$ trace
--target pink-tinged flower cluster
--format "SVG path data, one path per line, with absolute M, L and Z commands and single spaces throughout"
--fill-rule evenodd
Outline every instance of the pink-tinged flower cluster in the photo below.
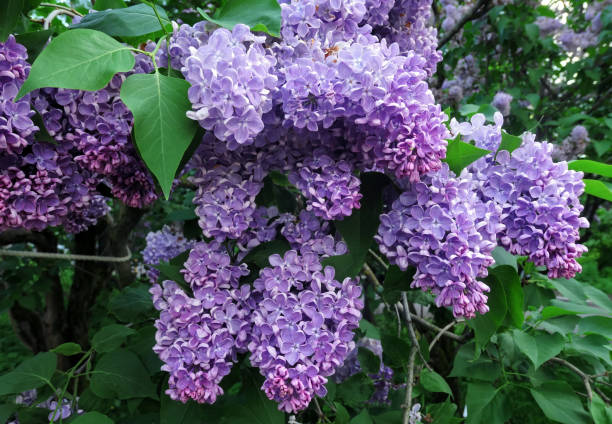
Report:
M 151 289 L 154 305 L 161 313 L 155 324 L 157 329 L 156 344 L 153 349 L 164 363 L 162 369 L 170 374 L 167 393 L 172 399 L 186 402 L 191 399 L 201 403 L 213 403 L 223 391 L 219 384 L 224 376 L 229 373 L 238 353 L 246 351 L 246 345 L 250 331 L 251 298 L 248 286 L 239 287 L 238 279 L 247 272 L 245 267 L 234 267 L 230 265 L 230 259 L 223 246 L 213 243 L 199 243 L 193 248 L 185 265 L 185 280 L 189 283 L 193 296 L 189 295 L 174 281 L 165 281 L 162 286 L 156 284 Z
M 536 142 L 534 134 L 526 133 L 521 146 L 512 152 L 502 151 L 480 159 L 470 166 L 468 171 L 480 185 L 480 197 L 485 201 L 494 201 L 501 209 L 500 220 L 505 226 L 497 235 L 500 244 L 516 255 L 525 255 L 538 266 L 546 266 L 550 278 L 570 278 L 582 270 L 576 259 L 586 251 L 586 247 L 578 243 L 580 228 L 588 227 L 588 221 L 579 215 L 583 209 L 578 197 L 584 192 L 583 173 L 569 170 L 566 162 L 555 163 L 552 158 L 553 144 Z M 493 151 L 497 150 L 501 141 L 501 124 L 503 120 L 500 115 L 496 115 L 496 125 L 485 125 L 484 115 L 474 115 L 471 124 L 451 122 L 451 127 L 456 134 L 462 134 L 465 140 L 474 140 L 477 146 Z
M 129 74 L 116 74 L 104 89 L 92 92 L 63 89 L 41 89 L 34 99 L 34 105 L 42 117 L 47 131 L 58 141 L 70 142 L 74 147 L 74 157 L 78 164 L 92 173 L 99 174 L 110 187 L 113 195 L 132 207 L 144 207 L 157 199 L 153 178 L 138 155 L 132 143 L 131 134 L 133 119 L 131 113 L 119 98 L 120 87 Z M 140 54 L 133 72 L 144 73 L 151 71 L 151 64 Z
M 348 278 L 341 283 L 334 279 L 334 267 L 322 267 L 317 254 L 311 253 L 299 253 L 291 249 L 283 255 L 270 255 L 270 266 L 261 270 L 259 278 L 254 282 L 253 296 L 259 307 L 252 312 L 253 329 L 248 347 L 252 365 L 259 368 L 265 379 L 263 390 L 269 398 L 279 403 L 279 408 L 287 412 L 296 412 L 307 407 L 314 395 L 325 396 L 327 379 L 343 361 L 354 345 L 352 340 L 360 318 L 363 305 L 360 285 Z
M 477 194 L 478 184 L 469 178 L 457 178 L 445 165 L 440 171 L 429 174 L 423 182 L 409 184 L 392 206 L 388 213 L 381 215 L 381 221 L 376 239 L 380 250 L 393 263 L 404 270 L 411 266 L 416 268 L 412 286 L 435 293 L 437 306 L 451 306 L 455 316 L 473 317 L 477 311 L 482 314 L 488 312 L 486 292 L 490 289 L 477 278 L 487 276 L 487 267 L 495 262 L 491 254 L 496 245 L 496 235 L 503 227 L 499 218 L 501 210 L 493 201 L 483 202 Z
M 39 128 L 35 126 L 31 119 L 35 113 L 30 106 L 30 94 L 15 103 L 14 101 L 19 90 L 28 75 L 30 66 L 27 62 L 26 48 L 16 42 L 11 35 L 5 43 L 0 43 L 0 230 L 11 228 L 23 228 L 39 231 L 51 226 L 64 225 L 69 232 L 79 232 L 93 224 L 108 211 L 106 205 L 100 201 L 95 189 L 95 180 L 92 174 L 73 161 L 72 144 L 67 142 L 52 143 L 35 140 Z

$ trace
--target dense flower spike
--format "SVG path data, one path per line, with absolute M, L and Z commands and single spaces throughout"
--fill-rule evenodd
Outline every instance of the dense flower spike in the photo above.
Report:
M 316 215 L 328 220 L 340 219 L 351 214 L 354 208 L 359 208 L 361 196 L 359 192 L 360 182 L 358 178 L 353 175 L 353 169 L 350 163 L 345 161 L 334 162 L 331 158 L 325 155 L 316 155 L 315 157 L 306 159 L 303 163 L 297 165 L 297 169 L 289 174 L 289 181 L 302 191 L 307 200 L 307 210 L 312 210 Z
M 477 161 L 468 168 L 475 179 L 481 182 L 480 195 L 483 200 L 495 202 L 502 210 L 499 216 L 505 229 L 498 233 L 498 241 L 513 254 L 526 255 L 538 266 L 547 266 L 550 278 L 571 278 L 582 269 L 576 259 L 586 251 L 586 247 L 578 243 L 580 228 L 588 227 L 588 220 L 579 216 L 583 208 L 578 197 L 585 191 L 581 172 L 568 170 L 566 162 L 555 163 L 552 159 L 553 144 L 536 142 L 534 134 L 526 133 L 523 137 L 523 145 L 510 154 L 506 151 L 499 152 L 493 161 L 492 154 Z M 496 117 L 497 125 L 484 125 L 485 119 L 483 115 L 474 115 L 471 124 L 451 122 L 454 133 L 463 135 L 465 139 L 474 140 L 477 146 L 496 151 L 501 140 L 501 116 Z
M 380 250 L 392 262 L 404 270 L 411 266 L 417 267 L 412 286 L 432 291 L 436 296 L 436 303 L 440 306 L 452 306 L 455 316 L 473 317 L 476 312 L 485 313 L 489 310 L 486 306 L 488 287 L 476 278 L 487 276 L 487 267 L 494 262 L 491 252 L 496 245 L 495 240 L 496 234 L 504 227 L 499 221 L 500 208 L 493 202 L 482 203 L 476 190 L 477 184 L 469 178 L 457 178 L 445 165 L 441 170 L 430 174 L 424 182 L 410 184 L 393 204 L 389 213 L 381 215 L 381 223 L 376 238 Z
M 159 271 L 153 267 L 162 262 L 167 261 L 190 249 L 195 245 L 195 241 L 187 239 L 177 231 L 168 226 L 164 226 L 160 231 L 150 232 L 146 235 L 146 246 L 142 253 L 144 263 L 148 265 L 147 270 L 147 275 L 151 282 L 156 282 L 159 276 Z
M 500 91 L 495 94 L 492 102 L 492 106 L 499 110 L 503 116 L 509 116 L 511 108 L 511 103 L 513 99 L 513 95 Z
M 92 92 L 62 89 L 42 89 L 34 101 L 34 105 L 42 117 L 47 130 L 56 140 L 70 142 L 79 153 L 75 155 L 76 161 L 85 169 L 92 173 L 100 174 L 111 187 L 112 194 L 131 207 L 144 207 L 157 199 L 153 178 L 139 158 L 131 139 L 133 120 L 131 113 L 119 98 L 120 88 L 127 75 L 118 73 L 104 89 Z M 146 73 L 152 70 L 151 62 L 142 55 L 137 55 L 134 73 Z
M 244 267 L 230 266 L 230 259 L 223 246 L 213 243 L 199 243 L 193 248 L 185 265 L 184 275 L 193 293 L 193 298 L 172 281 L 165 281 L 162 286 L 156 284 L 151 289 L 154 305 L 160 312 L 160 317 L 156 322 L 156 344 L 153 349 L 164 363 L 161 369 L 170 373 L 168 394 L 172 399 L 187 402 L 190 398 L 201 403 L 213 403 L 223 391 L 219 384 L 223 377 L 229 373 L 238 352 L 246 351 L 247 336 L 250 332 L 250 318 L 252 303 L 248 286 L 238 287 L 238 279 L 249 271 Z
M 268 397 L 279 403 L 279 408 L 287 412 L 296 412 L 305 408 L 315 395 L 325 396 L 327 379 L 343 361 L 353 346 L 353 330 L 357 329 L 363 305 L 360 286 L 348 278 L 341 283 L 334 279 L 334 269 L 328 266 L 323 269 L 316 254 L 312 253 L 301 254 L 291 249 L 282 258 L 279 254 L 270 256 L 270 267 L 262 269 L 259 277 L 254 283 L 254 295 L 260 307 L 253 311 L 253 323 L 252 338 L 248 345 L 252 364 L 257 367 L 265 378 L 263 389 Z
M 557 161 L 563 160 L 567 161 L 576 159 L 584 153 L 589 141 L 589 137 L 587 129 L 583 125 L 578 125 L 573 127 L 569 136 L 564 139 L 561 143 L 554 146 L 553 153 L 553 158 Z
M 271 96 L 276 87 L 277 77 L 273 74 L 272 69 L 276 62 L 274 56 L 265 51 L 262 44 L 266 37 L 254 36 L 246 25 L 237 24 L 231 32 L 225 29 L 218 29 L 211 34 L 207 41 L 197 48 L 191 47 L 191 55 L 186 58 L 182 71 L 186 79 L 192 85 L 189 89 L 189 97 L 194 109 L 186 115 L 191 118 L 198 121 L 203 128 L 213 131 L 218 140 L 228 140 L 228 147 L 235 148 L 243 144 L 252 142 L 253 138 L 264 129 L 262 115 L 272 109 Z

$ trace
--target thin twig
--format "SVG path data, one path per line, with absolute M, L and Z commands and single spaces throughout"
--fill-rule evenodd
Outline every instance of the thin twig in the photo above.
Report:
M 389 265 L 375 252 L 371 249 L 368 250 L 368 251 L 381 265 L 384 269 L 388 269 L 389 267 Z
M 584 384 L 587 392 L 588 399 L 592 401 L 593 394 L 592 396 L 592 391 L 590 383 L 590 377 L 578 368 L 571 363 L 563 359 L 556 357 L 554 357 L 549 360 L 558 363 L 566 367 L 582 378 Z
M 43 28 L 43 29 L 47 30 L 50 26 L 52 21 L 58 16 L 63 14 L 68 15 L 72 17 L 81 16 L 74 13 L 68 10 L 64 9 L 55 9 L 44 19 Z
M 373 283 L 376 288 L 378 288 L 382 287 L 382 285 L 371 268 L 367 263 L 364 263 L 363 268 L 364 273 L 369 280 Z
M 411 318 L 416 322 L 428 328 L 437 332 L 441 332 L 443 336 L 450 338 L 456 341 L 462 342 L 464 340 L 464 336 L 460 336 L 448 331 L 445 331 L 444 329 L 437 326 L 414 314 L 410 313 Z
M 408 366 L 408 372 L 407 385 L 405 399 L 403 407 L 404 408 L 402 424 L 409 424 L 410 417 L 410 413 L 412 408 L 412 396 L 414 381 L 414 368 L 416 356 L 418 349 L 418 345 L 413 345 L 411 348 Z
M 79 16 L 84 16 L 75 9 L 61 4 L 55 4 L 46 2 L 42 2 L 39 6 L 44 7 L 50 7 L 52 8 L 65 10 L 72 13 L 73 14 Z
M 315 409 L 318 416 L 320 420 L 330 422 L 322 411 L 321 407 L 320 406 L 316 397 L 312 400 L 314 400 Z
M 397 337 L 399 338 L 401 335 L 401 318 L 399 309 L 398 304 L 394 304 L 397 318 Z
M 485 9 L 490 1 L 491 0 L 479 0 L 455 25 L 454 27 L 450 29 L 438 43 L 438 48 L 440 48 L 452 39 L 453 36 L 460 31 L 463 26 L 468 22 L 476 18 L 479 11 L 484 5 Z
M 442 336 L 448 330 L 456 324 L 457 324 L 457 321 L 452 321 L 452 322 L 448 324 L 438 332 L 434 338 L 431 342 L 429 346 L 429 351 L 431 352 L 433 348 L 438 341 Z
M 408 305 L 407 297 L 405 292 L 402 292 L 402 304 L 404 311 L 404 315 L 408 328 L 411 339 L 413 346 L 417 346 L 419 356 L 424 364 L 428 369 L 428 370 L 433 371 L 433 370 L 429 365 L 423 355 L 419 347 L 419 343 L 416 336 L 412 322 L 410 311 Z

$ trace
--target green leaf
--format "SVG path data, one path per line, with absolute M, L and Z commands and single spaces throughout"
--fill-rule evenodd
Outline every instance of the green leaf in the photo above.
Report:
M 228 407 L 224 409 L 224 418 L 228 423 L 237 424 L 284 424 L 284 413 L 278 410 L 278 404 L 271 400 L 269 400 L 261 389 L 263 379 L 253 371 L 248 371 L 245 378 L 243 380 L 241 389 L 237 396 L 227 400 Z
M 4 0 L 2 7 L 2 13 L 0 13 L 0 42 L 4 42 L 12 32 L 16 25 L 21 15 L 21 13 L 24 7 L 24 0 Z
M 447 163 L 450 169 L 457 175 L 459 175 L 463 169 L 478 159 L 490 153 L 490 151 L 479 148 L 471 144 L 460 141 L 460 135 L 448 143 L 446 157 L 443 161 Z
M 380 358 L 374 353 L 370 350 L 364 347 L 358 347 L 358 360 L 362 370 L 368 374 L 377 374 L 380 370 Z
M 223 411 L 223 398 L 217 400 L 215 405 L 199 404 L 191 400 L 185 404 L 173 400 L 164 394 L 161 399 L 161 405 L 159 413 L 159 424 L 215 424 L 221 422 Z
M 76 343 L 72 342 L 68 342 L 63 344 L 62 344 L 51 350 L 53 352 L 62 355 L 66 356 L 70 356 L 78 354 L 83 352 L 83 351 L 80 345 Z
M 182 79 L 165 76 L 158 72 L 153 74 L 134 74 L 129 76 L 121 87 L 120 96 L 122 100 L 134 115 L 135 142 L 142 157 L 148 168 L 157 179 L 166 197 L 169 197 L 173 182 L 184 154 L 190 145 L 197 128 L 197 123 L 187 117 L 186 112 L 192 108 L 187 95 L 189 83 Z
M 337 402 L 334 402 L 334 407 L 335 405 L 336 411 L 335 424 L 348 424 L 350 419 L 350 416 L 348 412 L 345 407 L 341 404 Z
M 121 321 L 126 322 L 139 322 L 148 319 L 153 307 L 151 296 L 149 292 L 149 286 L 144 284 L 139 284 L 129 286 L 120 291 L 115 291 L 110 298 L 108 304 L 108 310 Z
M 407 363 L 410 350 L 410 345 L 404 340 L 393 335 L 383 335 L 381 339 L 383 354 L 383 358 L 389 358 L 383 360 L 383 363 L 390 366 L 398 368 L 403 366 Z
M 447 399 L 444 403 L 430 404 L 428 410 L 429 413 L 433 419 L 432 424 L 446 424 L 450 423 L 457 409 L 457 405 L 451 402 Z
M 24 361 L 13 371 L 0 377 L 0 396 L 15 393 L 19 393 L 24 391 L 41 387 L 49 383 L 57 367 L 57 357 L 55 353 L 47 352 L 37 354 L 37 355 Z
M 421 384 L 427 391 L 432 392 L 439 392 L 446 393 L 453 396 L 452 391 L 447 383 L 442 376 L 435 372 L 424 368 L 420 375 L 420 379 L 419 380 Z
M 587 317 L 582 317 L 578 322 L 578 330 L 580 334 L 598 334 L 612 340 L 612 318 L 601 316 L 589 316 Z
M 593 418 L 595 424 L 608 424 L 612 423 L 612 407 L 605 404 L 601 397 L 597 393 L 593 393 L 593 397 L 590 406 L 590 411 Z
M 594 161 L 590 160 L 575 160 L 568 163 L 568 168 L 577 171 L 581 171 L 585 173 L 589 173 L 599 175 L 605 177 L 612 178 L 612 165 Z
M 362 372 L 360 372 L 348 378 L 348 379 L 337 385 L 336 399 L 342 401 L 342 404 L 353 409 L 359 409 L 365 402 L 369 400 L 374 391 L 373 381 Z
M 522 326 L 524 319 L 524 312 L 523 308 L 524 302 L 524 293 L 521 285 L 520 278 L 515 268 L 509 265 L 502 265 L 495 268 L 490 271 L 501 283 L 505 292 L 505 295 L 507 307 L 507 315 L 513 325 L 519 328 Z
M 101 329 L 92 337 L 92 347 L 96 352 L 101 353 L 109 352 L 114 350 L 121 346 L 128 336 L 136 332 L 132 329 L 122 325 L 112 324 Z
M 515 330 L 513 333 L 513 339 L 519 350 L 525 354 L 531 361 L 537 369 L 545 362 L 560 353 L 564 345 L 564 337 L 556 333 L 552 334 L 538 332 L 534 337 L 520 330 Z
M 498 363 L 483 357 L 476 357 L 476 346 L 474 342 L 469 342 L 462 346 L 457 353 L 455 357 L 452 370 L 448 377 L 467 377 L 487 381 L 495 381 L 501 374 L 501 369 Z
M 151 381 L 148 373 L 142 363 L 134 353 L 124 349 L 120 349 L 103 355 L 91 373 L 90 387 L 95 394 L 104 399 L 126 399 L 142 397 L 149 397 L 157 400 L 156 387 Z
M 459 112 L 462 116 L 466 116 L 471 115 L 477 113 L 479 109 L 479 105 L 469 104 L 464 104 L 459 108 Z
M 383 298 L 387 303 L 392 305 L 399 301 L 403 291 L 408 291 L 413 280 L 413 277 L 416 271 L 415 267 L 410 267 L 407 271 L 403 271 L 395 265 L 389 267 L 386 273 L 383 285 Z
M 511 153 L 519 147 L 522 143 L 522 139 L 521 137 L 508 134 L 505 130 L 502 130 L 502 140 L 498 149 L 497 152 L 504 150 Z
M 352 419 L 351 418 L 350 424 L 373 424 L 372 418 L 370 416 L 367 409 L 363 409 L 359 414 Z
M 365 337 L 372 338 L 377 340 L 381 340 L 381 336 L 380 332 L 376 326 L 375 326 L 364 318 L 362 318 L 359 323 L 359 329 L 365 333 Z
M 102 11 L 107 9 L 111 9 L 126 8 L 127 6 L 124 1 L 125 0 L 96 0 L 93 9 L 95 10 Z
M 491 253 L 496 263 L 491 268 L 503 265 L 508 265 L 512 267 L 516 270 L 518 270 L 517 257 L 508 252 L 506 249 L 498 245 Z
M 111 36 L 135 37 L 154 33 L 164 29 L 171 31 L 173 26 L 166 13 L 160 6 L 155 6 L 165 27 L 162 28 L 156 15 L 151 6 L 144 4 L 139 4 L 125 8 L 115 8 L 88 14 L 78 23 L 71 26 L 71 29 L 84 28 L 100 31 Z
M 98 412 L 93 411 L 91 412 L 87 412 L 84 414 L 77 417 L 77 418 L 70 422 L 72 424 L 114 424 L 114 421 L 109 417 Z
M 36 59 L 40 53 L 45 47 L 48 40 L 53 34 L 53 30 L 40 30 L 42 31 L 37 31 L 20 34 L 15 36 L 17 42 L 25 46 L 27 50 L 28 56 L 28 62 L 32 63 Z
M 17 409 L 17 405 L 15 404 L 4 404 L 0 405 L 0 423 L 6 423 L 12 415 Z
M 548 381 L 536 388 L 530 389 L 531 394 L 546 417 L 554 421 L 566 424 L 588 423 L 590 420 L 588 415 L 585 411 L 580 400 L 570 385 L 564 381 Z
M 595 357 L 603 361 L 610 366 L 612 366 L 612 361 L 610 358 L 610 339 L 600 335 L 594 334 L 581 337 L 573 337 L 571 343 L 567 344 L 566 349 L 568 352 L 573 351 L 577 352 L 583 356 L 586 355 Z
M 135 61 L 134 56 L 128 48 L 104 33 L 88 29 L 68 30 L 52 40 L 48 46 L 44 49 L 33 63 L 29 76 L 22 86 L 17 96 L 17 100 L 33 90 L 46 87 L 63 88 L 92 91 L 99 90 L 105 87 L 116 73 L 129 71 L 133 68 Z
M 595 196 L 608 201 L 612 201 L 612 190 L 605 184 L 601 180 L 586 179 L 582 179 L 585 184 L 585 193 Z
M 334 221 L 335 226 L 342 236 L 348 247 L 348 254 L 327 258 L 322 261 L 323 266 L 332 265 L 335 269 L 335 278 L 340 281 L 347 277 L 355 277 L 361 270 L 366 258 L 368 250 L 372 244 L 374 236 L 378 230 L 380 215 L 382 208 L 382 188 L 390 183 L 389 178 L 383 174 L 374 172 L 368 172 L 361 175 L 361 192 L 363 196 L 361 200 L 361 208 L 353 210 L 352 215 L 340 221 Z
M 532 23 L 527 23 L 529 24 L 525 24 L 525 31 L 528 37 L 531 41 L 534 41 L 538 39 L 539 35 L 539 28 L 536 24 Z
M 507 313 L 507 301 L 505 291 L 503 285 L 495 275 L 490 275 L 483 280 L 491 289 L 488 295 L 488 302 L 489 312 L 483 315 L 478 315 L 474 318 L 468 321 L 468 325 L 474 330 L 476 342 L 479 348 L 483 348 L 487 344 L 491 337 L 503 323 Z
M 228 0 L 222 6 L 217 9 L 212 17 L 207 14 L 201 9 L 197 8 L 198 12 L 207 20 L 225 28 L 233 29 L 236 24 L 244 24 L 250 27 L 253 32 L 265 32 L 276 37 L 280 37 L 281 11 L 279 4 L 276 0 Z
M 466 424 L 475 423 L 480 423 L 480 418 L 486 407 L 492 402 L 496 395 L 498 390 L 490 384 L 481 382 L 476 382 L 472 383 L 468 383 L 466 400 L 467 412 L 467 417 Z
M 149 373 L 149 375 L 154 375 L 160 372 L 160 369 L 163 364 L 156 353 L 152 349 L 155 343 L 156 329 L 153 325 L 148 325 L 137 330 L 137 333 L 129 337 L 128 341 L 126 345 L 133 352 L 137 354 L 139 358 L 145 366 Z

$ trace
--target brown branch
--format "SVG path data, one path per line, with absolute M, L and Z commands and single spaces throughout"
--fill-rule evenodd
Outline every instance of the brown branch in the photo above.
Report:
M 569 362 L 563 359 L 556 357 L 554 357 L 549 360 L 550 361 L 556 362 L 564 366 L 569 369 L 576 374 L 582 379 L 585 386 L 587 393 L 588 400 L 592 400 L 593 394 L 592 396 L 592 391 L 590 383 L 590 377 L 578 368 Z
M 423 363 L 428 369 L 428 370 L 433 371 L 433 369 L 429 365 L 425 359 L 420 349 L 419 345 L 413 325 L 411 317 L 410 311 L 407 300 L 406 292 L 402 292 L 402 304 L 404 315 L 405 320 L 407 324 L 408 329 L 412 344 L 417 347 L 419 355 Z
M 479 0 L 455 25 L 454 27 L 450 29 L 438 43 L 438 48 L 440 48 L 452 39 L 462 28 L 466 23 L 472 20 L 482 16 L 488 11 L 487 7 L 491 0 Z
M 411 318 L 416 322 L 427 328 L 442 334 L 444 336 L 452 339 L 456 341 L 461 342 L 465 339 L 465 336 L 460 336 L 453 333 L 445 330 L 437 326 L 414 314 L 410 314 Z

